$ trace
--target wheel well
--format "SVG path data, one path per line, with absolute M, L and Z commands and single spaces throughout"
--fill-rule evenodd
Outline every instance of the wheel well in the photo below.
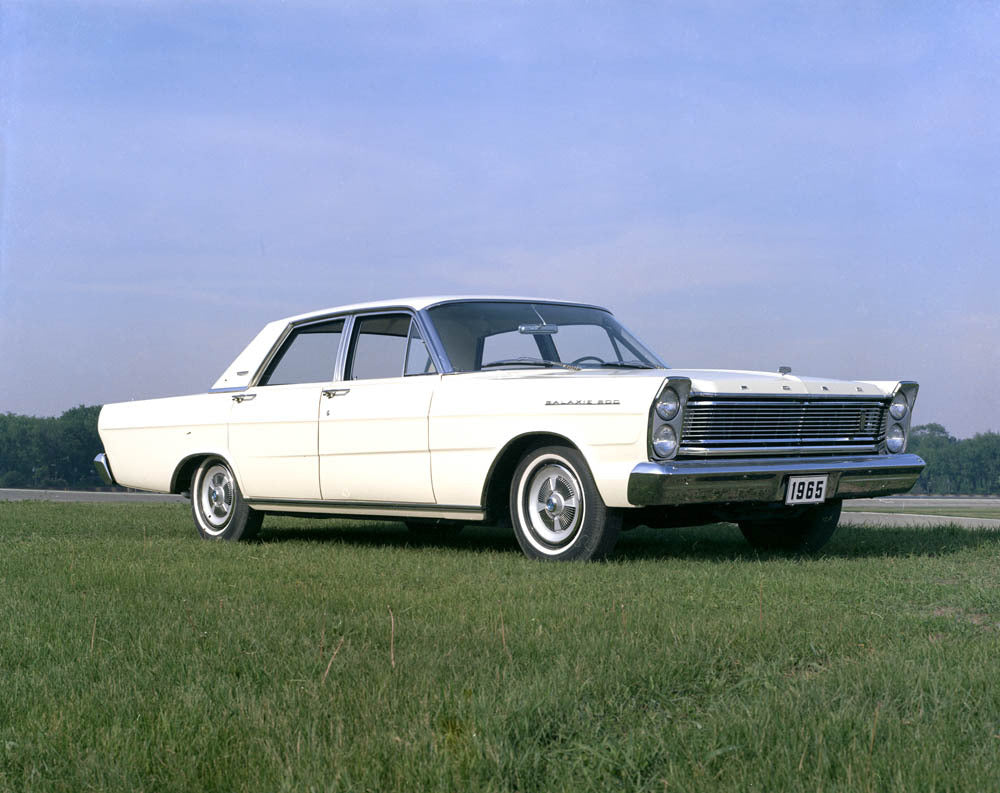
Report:
M 548 433 L 533 433 L 517 437 L 510 441 L 496 457 L 487 476 L 482 500 L 487 522 L 509 526 L 509 497 L 510 485 L 514 471 L 520 461 L 530 450 L 550 445 L 558 445 L 569 446 L 579 451 L 578 447 L 564 436 Z
M 203 460 L 216 455 L 208 453 L 202 453 L 184 459 L 176 468 L 172 478 L 170 492 L 176 494 L 186 492 L 190 486 L 191 480 L 196 470 Z

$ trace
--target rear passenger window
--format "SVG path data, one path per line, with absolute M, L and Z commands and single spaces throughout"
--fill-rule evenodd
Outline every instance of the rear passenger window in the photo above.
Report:
M 294 331 L 261 379 L 260 385 L 282 385 L 302 383 L 330 382 L 334 376 L 338 352 L 343 332 L 344 319 L 304 326 Z

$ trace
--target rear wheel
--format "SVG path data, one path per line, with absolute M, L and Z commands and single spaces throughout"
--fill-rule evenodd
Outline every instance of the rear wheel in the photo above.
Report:
M 201 462 L 192 479 L 191 492 L 192 510 L 196 526 L 202 538 L 214 540 L 250 540 L 257 534 L 262 522 L 263 514 L 248 507 L 242 496 L 231 469 L 226 461 L 217 457 L 210 457 Z
M 615 545 L 622 522 L 621 511 L 606 507 L 583 457 L 575 448 L 560 446 L 551 446 L 531 450 L 521 461 L 514 472 L 510 496 L 510 511 L 517 541 L 526 555 L 532 558 L 555 560 L 586 560 L 600 558 L 610 553 Z
M 795 512 L 786 516 L 770 517 L 765 519 L 740 521 L 739 526 L 746 540 L 756 549 L 809 553 L 816 552 L 826 544 L 835 532 L 841 512 L 842 500 L 837 499 L 820 505 L 801 507 L 791 507 Z

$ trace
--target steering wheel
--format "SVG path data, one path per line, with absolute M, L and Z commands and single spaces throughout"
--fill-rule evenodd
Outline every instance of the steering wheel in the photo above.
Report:
M 594 362 L 600 366 L 606 362 L 598 356 L 590 355 L 586 355 L 572 361 L 570 365 L 577 366 L 586 361 L 590 361 Z

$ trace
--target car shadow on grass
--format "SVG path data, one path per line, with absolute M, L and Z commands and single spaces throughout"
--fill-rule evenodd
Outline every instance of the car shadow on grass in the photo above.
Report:
M 337 543 L 360 547 L 410 548 L 435 548 L 474 553 L 486 552 L 521 554 L 511 528 L 468 526 L 454 536 L 416 535 L 399 522 L 385 521 L 315 520 L 271 518 L 266 520 L 259 539 L 264 543 L 301 542 Z M 883 527 L 843 526 L 819 553 L 806 558 L 845 558 L 939 556 L 971 549 L 1000 550 L 1000 532 L 943 525 L 939 527 Z M 722 561 L 796 558 L 795 554 L 757 551 L 748 545 L 735 524 L 715 524 L 708 526 L 666 529 L 639 528 L 622 534 L 610 559 L 616 561 L 684 558 L 705 561 Z
M 801 554 L 757 551 L 747 543 L 735 524 L 714 524 L 708 526 L 660 530 L 644 528 L 623 535 L 617 546 L 615 558 L 639 559 L 686 558 L 710 561 L 720 561 L 801 558 L 846 558 L 898 557 L 947 555 L 977 548 L 995 552 L 1000 550 L 1000 532 L 944 525 L 940 527 L 882 527 L 848 526 L 840 527 L 826 546 L 815 554 Z
M 521 553 L 511 530 L 497 527 L 465 526 L 460 533 L 439 535 L 410 532 L 403 523 L 394 521 L 354 521 L 343 519 L 318 519 L 266 518 L 258 538 L 261 543 L 276 543 L 296 541 L 343 544 L 361 547 L 458 549 L 473 552 L 498 552 Z

